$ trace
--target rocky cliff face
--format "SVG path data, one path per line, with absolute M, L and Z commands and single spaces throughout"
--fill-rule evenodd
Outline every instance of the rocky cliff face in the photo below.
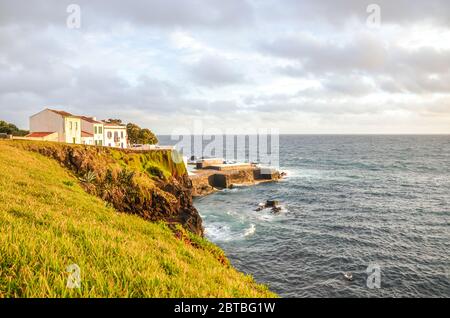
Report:
M 164 221 L 170 224 L 180 224 L 185 228 L 195 234 L 203 235 L 202 221 L 192 202 L 192 186 L 183 163 L 178 164 L 173 161 L 170 150 L 157 150 L 149 152 L 140 152 L 99 147 L 39 142 L 17 142 L 15 145 L 41 154 L 54 159 L 77 176 L 84 189 L 89 193 L 97 196 L 114 206 L 116 210 L 127 213 L 135 214 L 152 221 Z

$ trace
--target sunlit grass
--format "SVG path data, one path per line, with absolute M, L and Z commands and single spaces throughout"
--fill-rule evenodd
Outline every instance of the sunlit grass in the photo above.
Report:
M 0 142 L 0 297 L 270 297 L 275 296 L 264 286 L 255 283 L 251 277 L 238 272 L 218 260 L 218 255 L 222 253 L 218 248 L 198 237 L 192 237 L 193 244 L 188 244 L 182 239 L 176 239 L 173 232 L 165 224 L 148 222 L 136 216 L 117 212 L 100 199 L 85 193 L 75 178 L 54 161 L 36 153 L 13 147 L 6 142 Z M 71 289 L 66 287 L 69 273 L 65 269 L 71 264 L 77 264 L 81 269 L 81 289 Z

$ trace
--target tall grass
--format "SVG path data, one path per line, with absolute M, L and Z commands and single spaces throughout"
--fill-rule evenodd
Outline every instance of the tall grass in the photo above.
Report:
M 163 223 L 151 223 L 136 216 L 119 213 L 99 198 L 88 194 L 81 188 L 78 180 L 54 161 L 41 155 L 12 146 L 6 142 L 0 142 L 0 297 L 271 297 L 276 296 L 264 286 L 256 283 L 251 277 L 238 272 L 224 262 L 222 251 L 202 238 L 186 233 L 178 236 Z M 68 275 L 67 267 L 75 263 L 81 268 L 81 288 L 67 288 Z M 190 240 L 182 239 L 186 235 L 190 236 Z
M 182 224 L 185 228 L 200 235 L 203 233 L 202 221 L 192 202 L 190 182 L 183 162 L 174 162 L 171 150 L 156 150 L 148 152 L 140 152 L 124 149 L 116 149 L 108 147 L 99 147 L 51 142 L 16 140 L 14 141 L 5 141 L 5 145 L 10 145 L 21 149 L 36 152 L 55 160 L 78 177 L 84 189 L 90 194 L 95 195 L 112 204 L 115 209 L 122 212 L 139 215 L 144 218 L 152 221 L 165 220 L 166 222 Z

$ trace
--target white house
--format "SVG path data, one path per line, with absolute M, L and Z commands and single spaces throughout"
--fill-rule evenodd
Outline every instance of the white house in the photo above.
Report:
M 36 140 L 56 141 L 60 142 L 111 147 L 124 148 L 128 148 L 128 139 L 126 126 L 121 124 L 111 123 L 99 121 L 94 117 L 82 116 L 76 116 L 64 111 L 53 110 L 48 108 L 30 117 L 30 134 L 26 136 L 27 139 Z
M 94 145 L 94 135 L 85 131 L 82 131 L 81 134 L 81 143 L 85 145 Z
M 84 145 L 85 144 L 103 146 L 104 144 L 104 125 L 101 121 L 97 121 L 95 117 L 81 116 L 82 141 Z
M 33 138 L 42 138 L 33 136 L 42 136 L 57 133 L 57 141 L 62 142 L 80 144 L 81 142 L 81 118 L 64 111 L 61 111 L 49 109 L 44 109 L 44 110 L 30 117 L 30 134 L 26 137 Z M 51 137 L 55 138 L 55 134 Z
M 128 139 L 126 126 L 121 124 L 109 123 L 103 122 L 104 138 L 104 145 L 110 147 L 123 148 L 127 148 L 128 146 L 127 141 Z

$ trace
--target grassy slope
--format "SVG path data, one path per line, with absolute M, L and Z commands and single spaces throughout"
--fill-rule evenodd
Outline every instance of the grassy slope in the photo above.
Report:
M 136 216 L 118 213 L 99 199 L 84 192 L 75 178 L 53 161 L 38 154 L 19 149 L 0 141 L 0 297 L 270 297 L 275 296 L 264 286 L 256 284 L 251 277 L 243 275 L 232 268 L 222 265 L 210 250 L 212 245 L 199 238 L 194 239 L 205 248 L 196 248 L 174 237 L 173 233 L 164 224 L 147 222 Z M 65 269 L 72 263 L 79 265 L 81 269 L 82 289 L 66 289 L 68 274 Z

